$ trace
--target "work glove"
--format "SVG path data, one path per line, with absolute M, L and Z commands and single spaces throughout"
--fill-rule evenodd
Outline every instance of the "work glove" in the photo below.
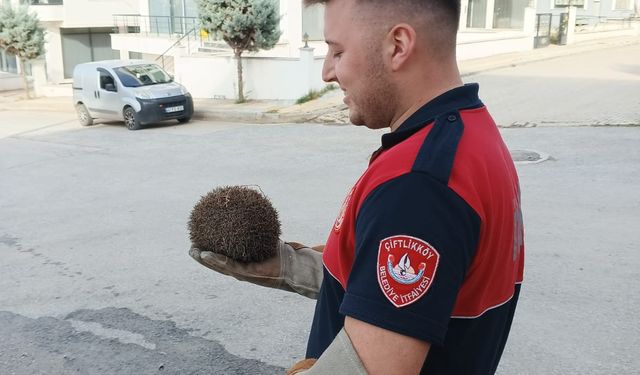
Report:
M 203 251 L 196 247 L 192 246 L 189 251 L 189 255 L 199 263 L 213 270 L 240 280 L 267 287 L 294 292 L 312 299 L 316 299 L 323 279 L 323 272 L 322 253 L 324 246 L 309 247 L 295 242 L 284 242 L 280 240 L 278 244 L 276 255 L 264 261 L 247 263 L 234 260 L 221 254 L 210 251 Z
M 313 365 L 318 361 L 315 359 L 305 359 L 298 362 L 288 369 L 286 371 L 286 375 L 294 375 L 299 374 L 313 367 Z

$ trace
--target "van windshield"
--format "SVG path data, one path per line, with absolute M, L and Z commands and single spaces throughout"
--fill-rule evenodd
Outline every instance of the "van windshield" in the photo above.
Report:
M 142 64 L 138 65 L 135 65 L 113 68 L 122 83 L 125 87 L 137 87 L 158 84 L 172 82 L 172 77 L 168 74 L 157 65 L 153 64 Z

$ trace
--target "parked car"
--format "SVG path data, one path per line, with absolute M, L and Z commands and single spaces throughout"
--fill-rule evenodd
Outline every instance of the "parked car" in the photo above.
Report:
M 187 123 L 193 115 L 193 100 L 185 87 L 178 83 L 158 65 L 152 62 L 141 60 L 107 60 L 79 64 L 75 66 L 73 74 L 73 99 L 80 123 L 84 126 L 92 125 L 95 118 L 99 118 L 111 120 L 123 120 L 129 130 L 138 130 L 144 125 L 172 119 L 176 119 L 179 123 Z

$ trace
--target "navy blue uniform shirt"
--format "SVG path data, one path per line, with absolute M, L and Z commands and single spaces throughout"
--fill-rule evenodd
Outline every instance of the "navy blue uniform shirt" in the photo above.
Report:
M 509 334 L 523 275 L 524 261 L 523 231 L 518 180 L 514 164 L 493 120 L 477 95 L 478 85 L 470 84 L 449 91 L 432 100 L 407 119 L 397 130 L 383 136 L 381 148 L 374 154 L 367 169 L 350 191 L 328 238 L 323 257 L 325 275 L 318 299 L 307 349 L 307 358 L 318 358 L 337 335 L 347 316 L 408 336 L 429 342 L 432 346 L 422 369 L 422 374 L 494 374 Z

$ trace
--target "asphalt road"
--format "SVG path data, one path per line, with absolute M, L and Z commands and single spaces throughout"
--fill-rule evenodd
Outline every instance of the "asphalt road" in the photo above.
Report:
M 347 191 L 363 169 L 382 132 L 347 126 L 307 125 L 248 125 L 196 122 L 185 125 L 166 124 L 131 133 L 118 123 L 81 128 L 70 113 L 5 111 L 0 114 L 0 318 L 0 374 L 275 374 L 302 357 L 315 303 L 300 296 L 245 284 L 212 272 L 189 258 L 186 223 L 192 206 L 204 194 L 218 185 L 248 184 L 260 186 L 280 212 L 284 238 L 312 244 L 322 243 Z M 640 68 L 630 52 L 612 50 L 510 68 L 468 78 L 481 83 L 483 98 L 501 124 L 520 123 L 524 127 L 501 130 L 511 150 L 532 149 L 551 157 L 539 164 L 517 164 L 522 184 L 527 256 L 525 282 L 512 333 L 499 370 L 499 374 L 636 374 L 640 365 L 639 295 L 635 289 L 640 282 L 640 190 L 640 127 L 580 127 L 564 126 L 613 123 L 609 115 L 633 122 L 639 104 Z M 559 76 L 557 84 L 543 84 L 548 71 Z M 584 78 L 567 79 L 559 67 L 569 76 L 582 69 Z M 575 110 L 565 113 L 562 108 L 584 107 L 584 117 Z

